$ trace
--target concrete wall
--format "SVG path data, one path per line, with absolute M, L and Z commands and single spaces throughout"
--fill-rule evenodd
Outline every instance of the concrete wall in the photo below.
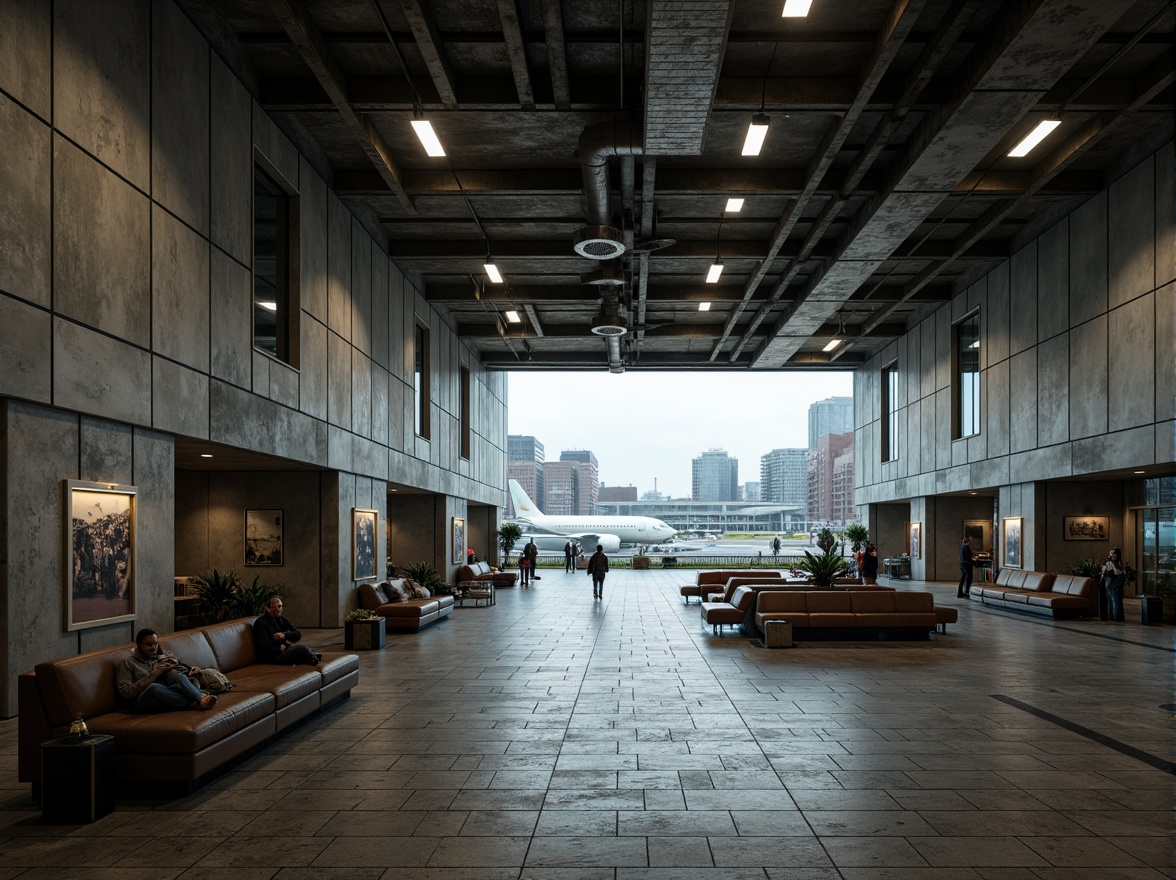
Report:
M 1019 242 L 1012 257 L 975 282 L 880 353 L 855 374 L 855 501 L 864 504 L 937 496 L 978 488 L 999 489 L 1000 516 L 1026 516 L 1026 565 L 1055 563 L 1055 554 L 1045 550 L 1049 536 L 1058 542 L 1061 528 L 1034 484 L 1120 469 L 1133 469 L 1173 461 L 1176 376 L 1173 333 L 1176 326 L 1176 232 L 1174 228 L 1174 151 L 1171 142 L 1058 223 L 1031 240 Z M 981 431 L 974 437 L 951 440 L 951 347 L 953 323 L 978 307 L 981 319 Z M 880 461 L 880 372 L 896 361 L 900 374 L 898 397 L 899 455 L 895 461 Z M 1073 489 L 1078 511 L 1105 507 L 1097 482 Z M 1119 543 L 1129 525 L 1126 510 L 1116 510 Z

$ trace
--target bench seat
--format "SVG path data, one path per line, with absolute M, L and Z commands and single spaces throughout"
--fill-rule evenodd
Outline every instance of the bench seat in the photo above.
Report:
M 1007 610 L 1053 617 L 1059 619 L 1086 616 L 1098 616 L 1098 590 L 1093 578 L 1074 575 L 1056 575 L 1051 573 L 1010 569 L 1006 567 L 1000 571 L 994 584 L 974 584 L 969 590 L 969 599 L 979 601 L 985 605 Z

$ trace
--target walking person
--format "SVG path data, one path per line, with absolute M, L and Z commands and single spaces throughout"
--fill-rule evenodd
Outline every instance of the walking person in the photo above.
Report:
M 587 565 L 587 573 L 592 579 L 593 584 L 594 598 L 602 598 L 605 576 L 609 569 L 608 557 L 604 554 L 602 545 L 597 544 L 595 553 L 591 556 Z
M 1102 569 L 1101 584 L 1106 592 L 1109 608 L 1110 620 L 1118 622 L 1124 622 L 1123 594 L 1126 577 L 1126 569 L 1123 563 L 1120 548 L 1114 547 Z
M 574 550 L 573 544 L 570 540 L 565 543 L 564 551 L 565 555 L 565 573 L 570 572 L 574 570 L 573 566 Z
M 879 563 L 876 545 L 872 542 L 868 542 L 864 554 L 862 566 L 862 577 L 864 585 L 877 585 L 878 563 Z
M 530 580 L 533 582 L 541 579 L 537 574 L 537 561 L 539 553 L 538 547 L 532 539 L 524 549 L 528 559 Z
M 970 536 L 964 535 L 959 550 L 959 565 L 961 572 L 961 576 L 957 590 L 957 598 L 968 598 L 973 579 L 974 567 L 973 555 L 970 543 Z

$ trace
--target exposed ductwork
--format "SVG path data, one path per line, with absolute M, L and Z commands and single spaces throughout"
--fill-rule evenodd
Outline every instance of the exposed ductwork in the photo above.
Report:
M 607 256 L 596 256 L 595 259 L 608 259 L 624 253 L 621 231 L 610 229 L 615 235 L 603 236 L 597 227 L 608 228 L 611 220 L 608 160 L 615 156 L 641 156 L 643 152 L 641 127 L 639 123 L 627 120 L 600 123 L 588 127 L 581 133 L 578 150 L 583 178 L 586 215 L 589 227 L 577 235 L 578 240 L 586 232 L 619 244 L 620 250 Z M 578 242 L 576 252 L 583 253 Z

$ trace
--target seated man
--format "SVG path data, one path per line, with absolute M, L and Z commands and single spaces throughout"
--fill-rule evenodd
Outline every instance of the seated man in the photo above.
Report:
M 281 598 L 275 595 L 270 597 L 266 604 L 266 614 L 254 620 L 253 629 L 254 642 L 258 663 L 293 665 L 301 664 L 316 665 L 320 662 L 321 656 L 304 645 L 295 644 L 301 639 L 301 633 L 289 619 L 282 615 L 283 604 Z
M 188 709 L 210 710 L 218 700 L 215 695 L 203 693 L 187 676 L 187 668 L 174 657 L 162 654 L 158 635 L 153 629 L 143 628 L 136 634 L 136 650 L 121 662 L 116 672 L 116 685 L 120 701 L 133 712 L 143 714 Z

